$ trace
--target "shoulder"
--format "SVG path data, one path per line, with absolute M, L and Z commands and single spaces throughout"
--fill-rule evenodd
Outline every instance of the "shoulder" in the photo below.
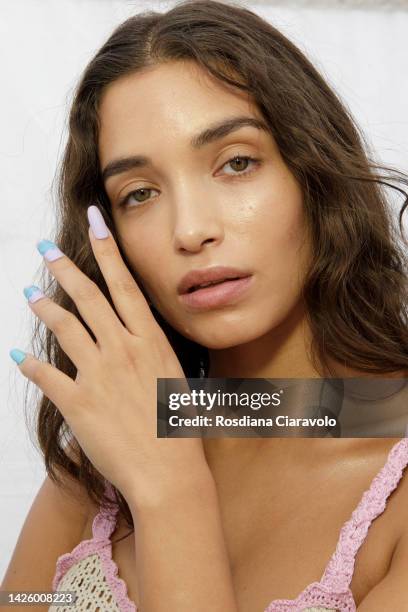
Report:
M 89 513 L 92 505 L 83 486 L 74 479 L 61 475 L 62 485 L 57 484 L 47 475 L 41 485 L 33 501 L 19 533 L 12 556 L 2 583 L 2 589 L 9 590 L 50 591 L 58 557 L 70 551 L 83 539 L 83 534 Z

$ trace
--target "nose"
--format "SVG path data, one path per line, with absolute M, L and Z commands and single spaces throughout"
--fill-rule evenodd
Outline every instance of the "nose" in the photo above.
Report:
M 211 204 L 203 195 L 198 196 L 194 195 L 183 199 L 179 199 L 176 206 L 174 232 L 174 241 L 176 250 L 182 252 L 197 252 L 206 244 L 215 243 L 219 243 L 223 240 L 224 232 L 221 214 L 216 212 L 216 206 Z

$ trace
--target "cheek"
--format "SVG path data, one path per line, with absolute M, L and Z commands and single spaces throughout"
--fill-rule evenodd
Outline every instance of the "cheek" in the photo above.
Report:
M 271 177 L 270 181 L 257 191 L 253 205 L 248 205 L 246 220 L 244 224 L 255 250 L 256 254 L 264 265 L 269 261 L 274 264 L 274 270 L 292 268 L 294 264 L 300 260 L 300 250 L 305 240 L 305 218 L 301 191 L 291 175 L 284 174 L 280 176 Z M 268 270 L 267 264 L 264 270 Z
M 279 318 L 284 315 L 298 299 L 309 260 L 309 253 L 302 193 L 294 179 L 290 176 L 284 174 L 280 177 L 272 177 L 268 185 L 256 193 L 256 206 L 254 201 L 253 213 L 247 225 L 248 238 L 250 239 L 249 250 L 253 257 L 253 267 L 257 272 L 259 280 L 260 295 L 266 298 L 259 301 L 265 304 L 270 315 Z

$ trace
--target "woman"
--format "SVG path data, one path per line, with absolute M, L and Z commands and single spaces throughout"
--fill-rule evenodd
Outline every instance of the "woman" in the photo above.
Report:
M 50 481 L 71 492 L 67 526 L 76 514 L 75 495 L 87 498 L 71 545 L 44 561 L 34 580 L 37 589 L 77 592 L 76 610 L 142 610 L 146 612 L 293 610 L 400 610 L 408 608 L 408 593 L 402 579 L 408 565 L 407 479 L 401 477 L 408 462 L 408 439 L 156 438 L 156 379 L 196 376 L 252 378 L 405 377 L 408 371 L 407 292 L 404 250 L 393 227 L 383 186 L 408 185 L 408 178 L 395 170 L 380 168 L 367 158 L 361 136 L 345 108 L 301 52 L 281 33 L 248 9 L 209 1 L 180 3 L 167 12 L 135 15 L 117 28 L 88 65 L 76 91 L 70 116 L 69 137 L 60 176 L 61 222 L 55 241 L 38 244 L 47 269 L 59 284 L 49 298 L 34 289 L 27 291 L 31 309 L 47 328 L 47 363 L 15 352 L 21 373 L 44 391 L 38 415 L 38 434 Z M 213 270 L 219 266 L 231 267 L 227 274 L 249 278 L 234 295 L 222 298 L 217 289 L 187 289 L 209 279 L 203 276 L 185 277 L 191 271 Z M 33 588 L 33 581 L 14 578 L 27 561 L 28 534 L 11 560 L 2 589 Z M 49 601 L 51 610 L 65 610 L 62 599 Z

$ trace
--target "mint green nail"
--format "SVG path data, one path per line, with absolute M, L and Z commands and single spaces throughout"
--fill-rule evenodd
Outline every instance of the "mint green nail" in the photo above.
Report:
M 18 364 L 19 364 L 25 359 L 26 355 L 26 353 L 25 352 L 15 348 L 15 349 L 10 350 L 9 354 L 14 361 Z

